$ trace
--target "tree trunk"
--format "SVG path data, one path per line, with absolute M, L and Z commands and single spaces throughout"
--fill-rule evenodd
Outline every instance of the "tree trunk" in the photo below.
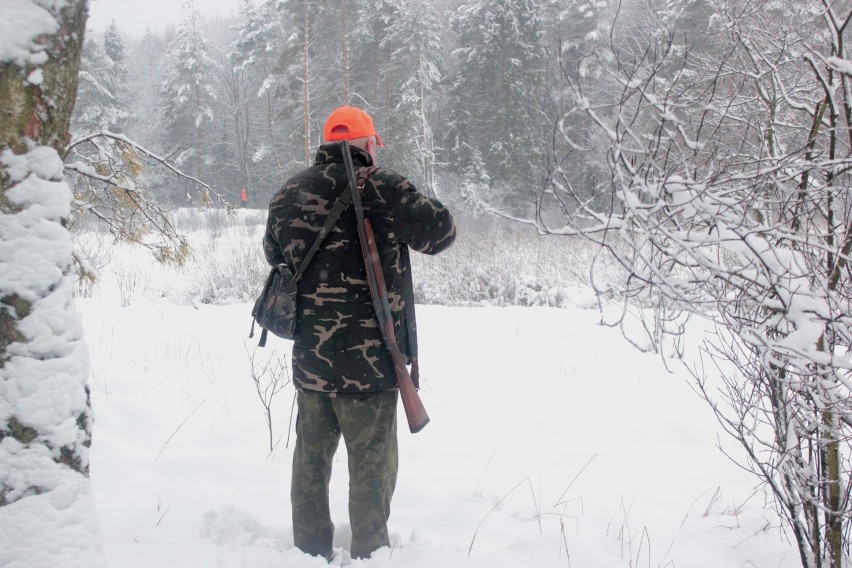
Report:
M 310 116 L 309 83 L 309 42 L 310 36 L 308 0 L 304 0 L 303 4 L 304 14 L 304 33 L 303 56 L 303 92 L 304 102 L 303 106 L 304 118 L 304 135 L 305 163 L 310 165 L 311 155 Z
M 825 461 L 824 466 L 825 484 L 823 502 L 826 508 L 825 515 L 826 528 L 825 532 L 827 566 L 831 568 L 841 568 L 843 555 L 842 493 L 840 483 L 840 458 L 839 443 L 835 437 L 835 433 L 838 429 L 836 422 L 836 415 L 832 412 L 824 412 L 823 417 L 823 425 L 825 429 L 825 447 L 822 453 Z
M 350 89 L 349 51 L 348 10 L 348 4 L 347 0 L 342 0 L 341 14 L 342 28 L 343 73 L 343 103 L 348 106 L 351 100 Z
M 31 0 L 19 4 L 27 25 L 14 28 L 12 45 L 30 45 L 0 61 L 0 202 L 0 226 L 4 227 L 0 252 L 0 495 L 0 565 L 59 566 L 72 557 L 78 565 L 101 566 L 94 506 L 88 474 L 88 450 L 91 438 L 91 413 L 87 383 L 90 371 L 80 318 L 73 301 L 72 249 L 70 235 L 64 225 L 70 210 L 71 192 L 64 178 L 61 156 L 69 140 L 69 124 L 75 101 L 81 52 L 88 9 L 87 0 L 69 0 L 59 3 Z

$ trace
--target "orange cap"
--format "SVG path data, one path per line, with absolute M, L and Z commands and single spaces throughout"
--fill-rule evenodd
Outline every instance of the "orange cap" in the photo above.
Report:
M 384 146 L 382 140 L 376 132 L 372 119 L 366 112 L 355 107 L 347 106 L 342 106 L 333 110 L 326 121 L 324 126 L 323 135 L 326 142 L 349 140 L 371 136 L 375 136 L 380 147 Z

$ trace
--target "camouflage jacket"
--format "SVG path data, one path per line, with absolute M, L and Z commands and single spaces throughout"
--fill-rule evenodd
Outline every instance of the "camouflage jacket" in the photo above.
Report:
M 397 387 L 390 355 L 383 342 L 370 295 L 358 237 L 354 208 L 350 206 L 342 215 L 304 273 L 298 285 L 298 320 L 293 351 L 293 380 L 298 388 L 344 395 L 368 394 Z M 416 345 L 409 346 L 404 283 L 411 271 L 407 247 L 426 254 L 435 254 L 449 247 L 455 239 L 455 227 L 451 214 L 442 204 L 419 193 L 409 181 L 389 169 L 379 168 L 369 177 L 362 194 L 364 213 L 373 225 L 400 349 L 410 357 L 416 353 Z M 344 190 L 349 191 L 340 144 L 328 144 L 319 147 L 314 164 L 292 177 L 272 198 L 264 241 L 265 257 L 272 266 L 286 262 L 294 272 L 313 243 L 331 207 Z M 372 158 L 364 151 L 351 146 L 354 166 L 358 168 L 372 166 Z

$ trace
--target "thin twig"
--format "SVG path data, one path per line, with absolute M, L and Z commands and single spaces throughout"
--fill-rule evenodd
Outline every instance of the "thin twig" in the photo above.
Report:
M 495 446 L 483 471 L 475 489 L 473 495 L 474 496 L 480 495 L 479 489 L 484 478 L 491 463 L 499 445 L 499 443 L 495 445 Z
M 539 526 L 540 534 L 543 534 L 543 530 L 541 520 L 541 514 L 536 498 L 533 487 L 531 482 L 528 477 L 529 485 L 534 504 L 536 511 L 536 516 Z
M 588 467 L 597 456 L 595 453 L 588 461 L 572 479 L 557 501 L 554 505 L 554 507 L 559 505 L 564 504 L 562 501 L 565 495 L 572 486 L 573 484 L 578 478 Z
M 710 510 L 716 501 L 720 491 L 720 487 L 717 487 L 715 492 L 706 508 L 704 514 L 701 516 L 705 517 L 709 516 L 710 512 Z
M 166 441 L 160 450 L 154 460 L 157 461 L 162 454 L 169 442 L 170 442 L 180 429 L 195 413 L 206 401 L 208 399 L 204 398 L 195 408 L 177 427 L 172 433 Z
M 710 491 L 709 489 L 705 491 L 694 500 L 690 506 L 681 523 L 680 528 L 684 528 L 683 527 L 686 521 L 692 511 L 692 509 L 699 500 Z M 718 492 L 719 490 L 717 487 L 716 491 Z
M 169 511 L 172 505 L 172 503 L 170 503 L 159 519 L 156 524 L 158 527 L 166 515 Z
M 567 537 L 564 524 L 564 519 L 560 519 L 560 531 L 562 536 L 563 542 L 565 548 L 568 567 L 570 568 L 571 565 L 570 560 L 570 554 L 568 548 Z
M 475 531 L 469 547 L 468 557 L 470 557 L 475 540 L 479 530 L 487 519 L 502 503 L 508 497 L 525 482 L 531 483 L 530 478 L 528 477 L 522 480 L 498 501 L 479 523 Z

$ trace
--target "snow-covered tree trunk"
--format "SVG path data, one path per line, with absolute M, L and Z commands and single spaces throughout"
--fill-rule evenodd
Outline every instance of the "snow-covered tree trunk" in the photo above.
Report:
M 64 220 L 70 212 L 71 193 L 63 175 L 63 164 L 59 154 L 68 142 L 70 119 L 74 104 L 88 4 L 86 0 L 13 0 L 4 3 L 3 18 L 16 24 L 3 26 L 0 36 L 0 174 L 0 565 L 6 567 L 99 566 L 103 564 L 97 539 L 96 515 L 88 474 L 88 450 L 91 438 L 91 417 L 88 388 L 89 364 L 80 318 L 73 302 L 72 245 Z
M 431 196 L 437 195 L 434 178 L 435 150 L 432 125 L 437 113 L 443 64 L 440 21 L 432 6 L 426 0 L 387 0 L 375 6 L 383 16 L 371 24 L 371 29 L 359 39 L 366 44 L 360 52 L 379 54 L 377 70 L 369 74 L 369 79 L 381 81 L 384 100 L 381 115 L 385 118 L 381 131 L 387 147 L 383 155 L 384 162 L 406 174 L 420 190 Z M 368 44 L 375 38 L 379 40 L 375 45 Z

